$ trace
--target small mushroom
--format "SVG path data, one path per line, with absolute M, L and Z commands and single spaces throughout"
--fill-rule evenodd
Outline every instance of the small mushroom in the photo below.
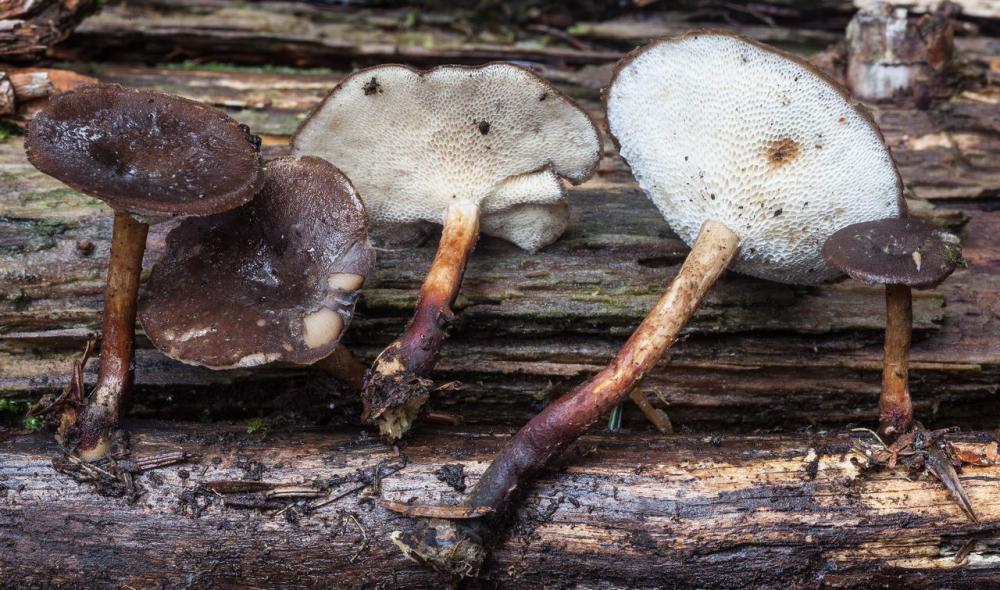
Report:
M 374 266 L 375 255 L 367 236 L 367 217 L 364 206 L 348 178 L 326 160 L 310 157 L 275 159 L 265 164 L 261 189 L 250 203 L 228 212 L 184 221 L 168 235 L 165 255 L 154 268 L 140 311 L 140 320 L 153 345 L 172 358 L 191 364 L 217 369 L 248 367 L 280 361 L 301 364 L 321 363 L 345 381 L 359 388 L 364 368 L 339 341 L 351 321 L 360 289 Z
M 886 326 L 882 391 L 879 404 L 880 418 L 880 434 L 892 439 L 909 431 L 912 425 L 913 411 L 908 382 L 908 367 L 912 328 L 912 288 L 925 289 L 935 287 L 951 274 L 962 259 L 958 238 L 929 223 L 909 218 L 890 218 L 851 225 L 836 232 L 824 243 L 823 254 L 829 264 L 847 273 L 851 278 L 869 284 L 886 285 Z
M 828 237 L 843 226 L 901 214 L 901 183 L 890 153 L 871 117 L 851 100 L 844 89 L 804 61 L 757 42 L 725 33 L 697 32 L 657 41 L 636 51 L 620 61 L 605 96 L 609 129 L 639 184 L 681 238 L 691 246 L 691 252 L 662 297 L 605 369 L 552 403 L 527 423 L 490 464 L 466 500 L 467 507 L 502 516 L 512 497 L 552 460 L 630 393 L 676 339 L 701 300 L 726 268 L 774 281 L 795 284 L 814 284 L 835 278 L 840 273 L 825 263 L 820 249 Z M 403 551 L 448 572 L 474 572 L 484 556 L 479 540 L 493 534 L 483 523 L 428 521 L 415 534 L 399 533 L 393 539 Z
M 568 224 L 568 212 L 562 178 L 578 184 L 591 176 L 601 155 L 601 139 L 591 120 L 575 103 L 528 70 L 509 64 L 496 63 L 478 67 L 443 66 L 424 72 L 397 65 L 384 65 L 360 71 L 343 80 L 299 129 L 292 141 L 293 154 L 315 154 L 339 165 L 357 185 L 376 224 L 407 224 L 422 221 L 444 224 L 440 245 L 424 282 L 415 314 L 403 334 L 380 354 L 368 374 L 363 395 L 366 421 L 377 423 L 385 436 L 396 440 L 406 432 L 430 393 L 428 376 L 435 365 L 454 315 L 452 309 L 468 259 L 482 230 L 533 252 L 556 240 Z
M 134 329 L 138 286 L 148 225 L 173 217 L 207 215 L 238 207 L 250 199 L 258 187 L 260 140 L 225 114 L 200 103 L 173 96 L 110 85 L 95 85 L 54 96 L 28 126 L 25 147 L 29 161 L 43 172 L 84 193 L 102 199 L 115 210 L 114 224 L 103 317 L 103 333 L 98 381 L 78 422 L 79 440 L 76 451 L 87 461 L 105 455 L 117 425 L 123 399 L 133 383 Z

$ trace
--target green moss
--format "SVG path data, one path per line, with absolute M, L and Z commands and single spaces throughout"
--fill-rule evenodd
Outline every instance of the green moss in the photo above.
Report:
M 963 268 L 969 268 L 970 264 L 964 257 L 959 247 L 949 244 L 945 244 L 946 259 L 951 263 Z
M 23 130 L 15 124 L 5 120 L 0 120 L 0 142 L 3 142 L 13 136 L 23 135 Z
M 199 62 L 187 60 L 189 61 L 160 64 L 160 68 L 189 71 L 208 71 L 242 73 L 264 73 L 298 75 L 332 75 L 337 72 L 329 68 L 298 68 L 286 66 L 265 64 L 261 65 L 246 65 L 218 62 Z
M 26 414 L 33 404 L 29 401 L 10 398 L 0 398 L 0 426 L 15 427 L 19 427 L 31 430 L 36 430 L 44 427 L 44 423 L 39 417 L 28 417 Z
M 30 204 L 33 208 L 56 209 L 82 207 L 91 208 L 98 208 L 103 206 L 102 201 L 66 187 L 43 190 L 22 192 L 18 194 L 17 199 L 20 205 L 24 206 Z
M 245 424 L 247 434 L 253 434 L 262 433 L 267 430 L 267 422 L 262 418 L 258 417 L 246 420 L 244 424 Z

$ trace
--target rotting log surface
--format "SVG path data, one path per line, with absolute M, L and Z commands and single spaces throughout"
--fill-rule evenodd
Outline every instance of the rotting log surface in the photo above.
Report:
M 649 436 L 624 434 L 584 437 L 566 468 L 544 475 L 514 517 L 507 540 L 495 554 L 490 578 L 505 588 L 567 587 L 601 580 L 606 587 L 649 588 L 684 586 L 730 588 L 851 587 L 866 586 L 982 588 L 1000 584 L 1000 495 L 1000 467 L 966 467 L 962 477 L 983 524 L 972 526 L 937 481 L 887 472 L 861 473 L 865 460 L 846 436 Z M 470 486 L 508 434 L 466 429 L 424 431 L 403 450 L 408 466 L 394 472 L 400 461 L 391 448 L 356 433 L 311 431 L 254 436 L 217 425 L 132 423 L 133 454 L 137 457 L 182 450 L 199 455 L 195 462 L 149 471 L 135 479 L 146 491 L 133 506 L 120 498 L 106 498 L 54 471 L 51 462 L 58 449 L 42 434 L 0 444 L 0 582 L 23 588 L 48 587 L 218 587 L 351 588 L 444 587 L 442 577 L 405 560 L 386 536 L 412 525 L 408 519 L 382 508 L 379 501 L 457 502 L 459 494 L 434 473 L 446 464 L 464 466 Z M 233 488 L 235 481 L 329 486 L 326 495 L 308 501 L 316 504 L 356 490 L 308 514 L 279 501 L 264 509 L 247 507 L 248 497 L 205 490 Z M 381 463 L 380 492 L 366 484 Z
M 570 191 L 575 217 L 566 236 L 534 257 L 496 240 L 485 239 L 472 257 L 457 306 L 459 314 L 436 375 L 439 382 L 463 381 L 465 389 L 432 398 L 432 407 L 462 413 L 470 422 L 520 424 L 538 410 L 541 397 L 559 393 L 599 369 L 650 308 L 688 251 L 632 182 L 610 144 L 598 178 Z M 881 290 L 851 283 L 811 288 L 790 287 L 729 275 L 714 289 L 678 345 L 641 385 L 653 399 L 664 398 L 678 427 L 737 430 L 875 421 L 884 316 Z M 911 210 L 960 231 L 971 268 L 958 272 L 937 290 L 916 293 L 913 391 L 917 418 L 932 424 L 991 428 L 1000 409 L 1000 252 L 994 238 L 1000 233 L 1000 213 L 994 209 L 1000 186 L 999 92 L 996 86 L 973 86 L 927 111 L 887 108 L 876 111 L 912 196 Z M 60 388 L 68 378 L 71 360 L 99 325 L 102 279 L 110 234 L 110 212 L 96 200 L 84 197 L 33 170 L 24 158 L 19 138 L 0 144 L 0 393 L 28 397 Z M 322 407 L 338 403 L 334 416 L 356 421 L 359 407 L 353 396 L 342 397 L 321 375 L 300 369 L 212 372 L 166 360 L 139 335 L 137 415 L 159 417 L 245 418 L 269 408 Z M 337 82 L 337 72 L 305 74 L 148 68 L 97 64 L 87 70 L 103 80 L 175 92 L 223 107 L 267 137 L 270 154 L 278 154 L 297 121 Z M 365 291 L 347 342 L 369 360 L 405 326 L 438 238 L 432 233 L 422 245 L 381 250 L 378 272 Z M 543 72 L 594 112 L 603 75 L 554 69 Z M 147 270 L 161 254 L 167 223 L 153 228 L 146 263 Z M 298 404 L 288 404 L 288 395 L 300 395 Z M 632 408 L 626 420 L 641 420 Z
M 550 473 L 529 494 L 489 572 L 506 587 L 594 585 L 596 579 L 618 587 L 710 586 L 739 587 L 891 586 L 973 588 L 998 585 L 997 468 L 967 468 L 962 476 L 984 524 L 972 527 L 936 482 L 875 473 L 858 476 L 847 438 L 816 433 L 816 428 L 876 423 L 884 315 L 882 290 L 851 284 L 796 289 L 728 274 L 710 295 L 679 343 L 640 386 L 690 436 L 649 436 L 644 418 L 627 403 L 624 434 L 587 437 L 567 460 L 570 470 Z M 213 373 L 167 360 L 140 333 L 133 417 L 227 420 L 261 419 L 240 426 L 132 423 L 137 455 L 180 449 L 201 454 L 196 464 L 170 467 L 138 477 L 147 492 L 135 506 L 98 496 L 50 468 L 57 451 L 42 434 L 0 443 L 0 586 L 133 586 L 442 587 L 442 579 L 403 560 L 384 534 L 409 522 L 376 506 L 370 490 L 351 494 L 310 515 L 222 507 L 222 498 L 197 491 L 208 480 L 254 478 L 283 483 L 334 479 L 349 489 L 392 451 L 339 426 L 357 423 L 361 405 L 318 371 L 290 367 Z M 706 19 L 807 54 L 838 39 L 850 1 L 814 0 L 807 15 L 799 1 L 649 3 L 654 11 L 520 32 L 470 31 L 449 15 L 424 10 L 410 23 L 412 11 L 322 7 L 317 3 L 159 0 L 109 5 L 56 52 L 63 59 L 133 60 L 133 64 L 75 62 L 68 66 L 107 81 L 176 93 L 221 107 L 263 135 L 270 155 L 282 154 L 289 134 L 349 67 L 389 59 L 418 65 L 503 59 L 526 60 L 601 120 L 598 94 L 619 54 L 648 37 L 694 27 Z M 405 451 L 411 464 L 385 480 L 381 496 L 392 501 L 458 501 L 459 495 L 431 474 L 445 463 L 467 465 L 470 486 L 511 430 L 537 412 L 544 398 L 566 391 L 601 368 L 653 304 L 687 252 L 637 188 L 609 143 L 597 178 L 571 191 L 574 222 L 561 241 L 533 257 L 486 237 L 473 255 L 456 309 L 460 314 L 435 376 L 439 383 L 460 380 L 465 388 L 432 397 L 431 406 L 464 416 L 467 424 L 450 431 L 422 425 Z M 912 383 L 917 418 L 929 425 L 995 429 L 1000 411 L 1000 104 L 999 43 L 966 27 L 956 40 L 960 61 L 955 96 L 926 110 L 880 107 L 875 113 L 902 172 L 913 212 L 960 232 L 970 264 L 934 291 L 916 293 Z M 111 211 L 32 170 L 15 138 L 0 144 L 0 397 L 32 398 L 61 388 L 89 333 L 98 329 Z M 365 293 L 347 341 L 368 361 L 405 326 L 438 238 L 432 231 L 419 246 L 391 246 L 380 252 L 379 270 Z M 152 229 L 146 271 L 162 253 L 166 225 Z M 206 63 L 231 60 L 265 67 L 244 69 Z M 786 435 L 735 434 L 759 429 L 782 429 Z M 342 68 L 294 71 L 271 64 Z M 165 68 L 134 64 L 191 59 Z M 698 6 L 680 25 L 677 7 Z M 964 548 L 970 555 L 960 567 L 953 558 Z M 95 360 L 85 376 L 93 385 Z

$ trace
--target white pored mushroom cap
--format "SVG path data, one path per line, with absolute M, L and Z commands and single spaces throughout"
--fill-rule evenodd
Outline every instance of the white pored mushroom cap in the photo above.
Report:
M 498 63 L 478 67 L 444 66 L 423 72 L 399 65 L 378 66 L 357 72 L 341 82 L 296 133 L 292 143 L 295 155 L 317 155 L 335 163 L 353 180 L 376 223 L 442 222 L 447 207 L 459 201 L 480 206 L 482 231 L 511 241 L 526 249 L 535 250 L 556 239 L 566 224 L 565 216 L 551 215 L 566 208 L 521 208 L 516 215 L 509 210 L 524 205 L 553 205 L 566 202 L 562 178 L 578 184 L 592 176 L 602 151 L 597 128 L 579 106 L 530 71 L 510 64 Z M 530 222 L 547 237 L 544 243 L 521 228 L 519 222 Z M 504 214 L 499 222 L 490 219 L 497 214 Z
M 825 240 L 840 228 L 860 222 L 900 216 L 903 205 L 901 180 L 881 134 L 870 115 L 851 100 L 844 89 L 804 61 L 747 39 L 723 33 L 697 32 L 658 41 L 639 50 L 620 62 L 606 96 L 609 128 L 639 184 L 681 238 L 691 245 L 707 219 L 720 221 L 741 236 L 741 248 L 731 268 L 742 273 L 785 283 L 812 284 L 835 278 L 840 273 L 825 262 L 821 252 Z

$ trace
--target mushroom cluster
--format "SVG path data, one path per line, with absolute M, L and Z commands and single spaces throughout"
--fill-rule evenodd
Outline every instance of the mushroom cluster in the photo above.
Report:
M 343 79 L 293 136 L 292 156 L 261 162 L 259 140 L 225 114 L 185 99 L 109 85 L 94 85 L 55 97 L 30 125 L 26 145 L 29 160 L 42 171 L 107 202 L 115 211 L 98 382 L 80 418 L 77 453 L 88 461 L 106 455 L 132 377 L 137 295 L 148 224 L 179 217 L 142 298 L 139 318 L 153 345 L 175 360 L 215 369 L 243 368 L 279 362 L 322 366 L 362 393 L 364 417 L 393 442 L 406 433 L 429 397 L 432 371 L 444 344 L 463 274 L 480 232 L 505 239 L 532 253 L 558 239 L 570 222 L 565 183 L 584 183 L 594 172 L 602 153 L 601 135 L 582 108 L 535 74 L 516 65 L 496 63 L 478 67 L 445 66 L 422 72 L 394 64 L 365 69 Z M 644 193 L 692 250 L 662 296 L 607 367 L 546 407 L 516 434 L 485 471 L 460 508 L 407 505 L 395 508 L 412 516 L 453 516 L 423 519 L 416 531 L 392 535 L 406 555 L 455 575 L 476 574 L 502 514 L 531 479 L 612 408 L 624 401 L 676 340 L 708 291 L 727 270 L 790 285 L 815 285 L 848 276 L 886 287 L 887 312 L 884 379 L 880 410 L 882 434 L 894 438 L 910 430 L 913 419 L 907 376 L 912 317 L 911 288 L 930 288 L 946 278 L 961 259 L 957 237 L 906 216 L 899 173 L 875 121 L 840 85 L 798 57 L 737 35 L 701 31 L 655 41 L 620 60 L 604 96 L 608 129 Z M 340 342 L 376 257 L 368 240 L 369 216 L 378 225 L 441 223 L 441 242 L 423 282 L 413 319 L 367 370 Z
M 414 316 L 402 335 L 383 350 L 368 373 L 363 396 L 365 407 L 364 420 L 376 423 L 390 441 L 403 437 L 429 396 L 429 376 L 443 346 L 468 258 L 476 244 L 480 231 L 509 241 L 532 253 L 556 240 L 569 223 L 563 179 L 579 184 L 593 175 L 602 150 L 597 128 L 578 105 L 532 72 L 512 64 L 496 63 L 480 67 L 443 66 L 424 72 L 389 64 L 362 70 L 344 79 L 302 125 L 292 140 L 293 154 L 321 156 L 341 167 L 358 187 L 376 224 L 408 224 L 422 221 L 443 224 L 440 245 L 422 286 Z
M 605 369 L 550 404 L 522 428 L 492 462 L 464 501 L 468 513 L 487 517 L 423 520 L 414 532 L 398 532 L 393 540 L 407 556 L 453 574 L 476 573 L 485 558 L 484 544 L 496 538 L 493 523 L 498 522 L 514 497 L 548 464 L 612 408 L 623 401 L 674 342 L 706 293 L 726 269 L 782 283 L 809 285 L 836 279 L 841 271 L 826 262 L 822 249 L 832 235 L 846 226 L 900 216 L 903 210 L 902 185 L 895 164 L 873 119 L 843 88 L 805 61 L 746 38 L 723 33 L 695 32 L 657 41 L 630 54 L 619 63 L 605 97 L 609 130 L 642 189 L 692 251 L 662 297 Z
M 195 217 L 225 212 L 251 200 L 260 182 L 260 139 L 219 110 L 183 98 L 111 85 L 91 85 L 55 96 L 28 126 L 25 147 L 29 161 L 37 168 L 80 191 L 105 201 L 115 212 L 103 316 L 103 329 L 98 381 L 78 422 L 78 452 L 84 459 L 98 459 L 107 453 L 125 398 L 133 382 L 134 330 L 139 281 L 149 225 L 177 217 Z

